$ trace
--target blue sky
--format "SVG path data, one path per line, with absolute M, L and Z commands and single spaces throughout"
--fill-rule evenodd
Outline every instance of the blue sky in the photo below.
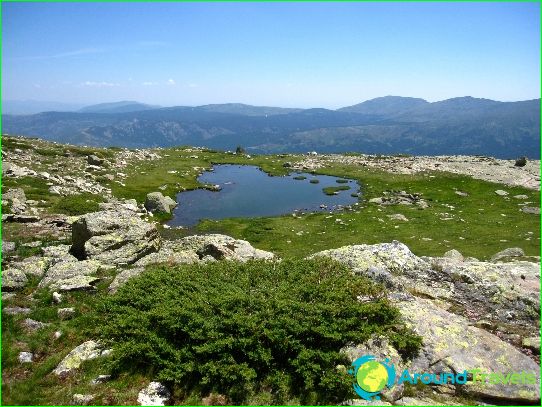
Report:
M 33 99 L 85 104 L 123 100 L 133 100 L 162 105 L 193 105 L 230 102 L 291 107 L 338 107 L 385 95 L 416 96 L 432 101 L 467 95 L 507 101 L 540 98 L 540 7 L 538 3 L 363 3 L 2 3 L 2 99 Z

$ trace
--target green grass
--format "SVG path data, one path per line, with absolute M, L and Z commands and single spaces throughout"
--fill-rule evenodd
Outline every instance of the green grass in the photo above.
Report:
M 83 193 L 81 194 L 67 196 L 57 201 L 51 206 L 50 211 L 53 213 L 60 213 L 70 215 L 81 215 L 87 213 L 99 211 L 99 203 L 104 202 L 103 196 L 87 193 Z
M 325 194 L 328 195 L 335 195 L 339 193 L 340 191 L 349 190 L 352 188 L 349 186 L 339 186 L 337 187 L 326 187 L 322 189 Z

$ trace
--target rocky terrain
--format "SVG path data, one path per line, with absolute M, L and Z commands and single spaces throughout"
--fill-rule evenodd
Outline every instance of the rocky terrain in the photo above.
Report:
M 41 199 L 29 199 L 28 195 L 37 193 L 29 181 L 19 188 L 7 188 L 2 191 L 3 208 L 1 230 L 5 231 L 2 243 L 2 314 L 11 316 L 19 329 L 37 333 L 54 325 L 53 343 L 65 340 L 62 323 L 86 311 L 78 308 L 77 295 L 111 295 L 130 279 L 146 272 L 146 266 L 159 263 L 172 265 L 223 261 L 280 260 L 278 255 L 256 248 L 249 242 L 221 234 L 193 235 L 169 240 L 157 218 L 158 213 L 168 213 L 177 203 L 157 190 L 149 193 L 145 202 L 115 196 L 110 184 L 123 182 L 128 164 L 158 161 L 164 153 L 159 150 L 115 150 L 101 156 L 66 146 L 63 156 L 36 155 L 35 150 L 51 148 L 49 143 L 35 141 L 34 149 L 17 147 L 17 139 L 10 138 L 10 149 L 2 152 L 3 180 L 39 180 Z M 359 244 L 321 251 L 312 255 L 329 257 L 347 265 L 355 274 L 365 276 L 387 287 L 389 300 L 397 306 L 408 325 L 423 338 L 422 349 L 413 360 L 403 360 L 392 346 L 377 336 L 364 344 L 355 344 L 344 350 L 352 360 L 367 352 L 392 360 L 397 366 L 434 373 L 480 369 L 487 372 L 536 372 L 537 385 L 514 385 L 469 383 L 465 385 L 426 386 L 413 395 L 400 385 L 383 394 L 380 405 L 503 404 L 540 404 L 540 257 L 526 256 L 522 249 L 511 247 L 494 255 L 489 262 L 467 257 L 456 250 L 447 251 L 439 257 L 417 256 L 405 245 L 397 241 L 369 245 Z M 292 163 L 293 168 L 314 170 L 335 163 L 369 167 L 375 170 L 406 174 L 429 171 L 444 171 L 470 175 L 476 178 L 540 190 L 540 161 L 529 161 L 524 167 L 516 167 L 513 162 L 482 157 L 399 157 L 308 155 Z M 88 378 L 82 373 L 86 361 L 106 359 L 112 352 L 89 336 L 75 346 L 60 351 L 58 361 L 47 373 L 75 385 Z M 33 344 L 20 341 L 14 344 L 20 365 L 3 371 L 3 382 L 7 386 L 28 377 L 27 366 L 41 365 L 46 355 L 32 352 Z M 102 198 L 91 211 L 74 216 L 52 212 L 50 208 L 68 197 L 91 193 Z M 142 405 L 164 405 L 171 397 L 171 389 L 160 382 L 144 379 L 136 400 Z M 39 301 L 44 291 L 51 296 L 56 315 L 40 314 Z M 95 393 L 73 393 L 72 403 L 79 405 L 93 404 Z M 110 380 L 109 371 L 92 378 L 93 387 L 98 389 Z M 427 205 L 418 196 L 393 198 L 408 199 L 419 206 Z M 349 400 L 346 404 L 364 405 L 361 400 Z M 526 206 L 534 214 L 540 208 Z M 382 205 L 391 198 L 383 196 Z

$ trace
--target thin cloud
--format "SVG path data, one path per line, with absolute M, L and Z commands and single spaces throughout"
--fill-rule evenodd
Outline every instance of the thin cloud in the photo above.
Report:
M 81 84 L 81 85 L 91 87 L 113 87 L 120 86 L 120 84 L 116 83 L 101 81 L 103 82 L 87 81 L 86 81 Z
M 175 85 L 176 85 L 176 84 L 175 80 L 170 78 L 169 80 L 168 78 L 167 84 L 172 86 Z
M 98 48 L 83 48 L 81 49 L 73 50 L 65 52 L 49 55 L 34 56 L 20 57 L 15 57 L 10 59 L 17 60 L 35 60 L 56 59 L 74 57 L 80 56 L 97 54 L 104 53 L 106 49 Z
M 142 85 L 145 86 L 155 86 L 159 84 L 156 82 L 143 82 Z

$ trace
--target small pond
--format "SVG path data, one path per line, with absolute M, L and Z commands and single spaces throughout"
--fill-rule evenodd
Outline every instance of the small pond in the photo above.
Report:
M 204 172 L 198 179 L 202 184 L 219 185 L 220 191 L 201 189 L 182 192 L 177 195 L 178 206 L 173 210 L 173 219 L 167 223 L 171 226 L 193 226 L 203 219 L 221 219 L 235 217 L 251 217 L 276 216 L 291 213 L 295 211 L 312 212 L 336 209 L 341 206 L 351 205 L 357 202 L 359 198 L 350 196 L 359 192 L 359 187 L 355 180 L 348 180 L 330 176 L 301 173 L 294 173 L 287 176 L 270 176 L 258 167 L 242 165 L 215 165 L 212 171 Z M 325 194 L 323 189 L 330 187 L 335 188 L 326 191 L 332 195 Z M 345 189 L 333 194 L 337 186 Z

